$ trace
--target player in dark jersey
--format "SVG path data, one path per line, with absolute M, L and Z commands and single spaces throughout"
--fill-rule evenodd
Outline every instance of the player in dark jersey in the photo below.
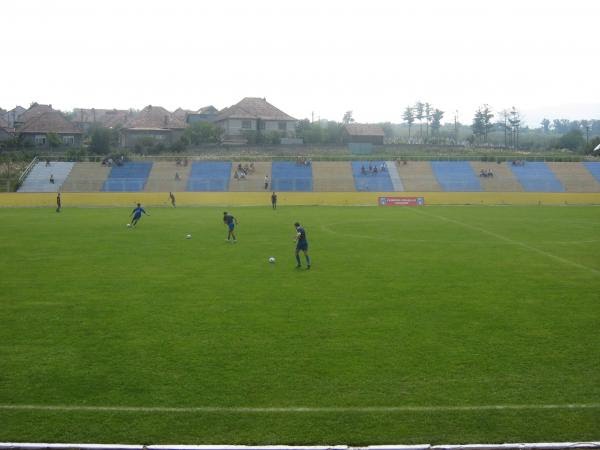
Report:
M 131 224 L 134 228 L 141 217 L 142 213 L 148 215 L 149 217 L 149 214 L 142 208 L 140 203 L 137 203 L 137 207 L 132 211 L 131 216 L 133 216 Z
M 227 241 L 230 242 L 232 238 L 234 243 L 238 242 L 237 241 L 234 231 L 235 225 L 239 224 L 236 218 L 230 214 L 226 212 L 224 212 L 223 220 L 224 224 L 228 227 L 228 234 Z
M 56 200 L 57 206 L 56 211 L 58 214 L 61 210 L 62 205 L 61 198 L 61 193 L 59 192 L 58 191 Z
M 169 192 L 169 196 L 171 203 L 173 207 L 176 207 L 176 202 L 174 194 L 171 192 Z
M 297 263 L 297 268 L 301 268 L 301 263 L 299 253 L 301 251 L 304 253 L 308 270 L 311 266 L 311 261 L 310 257 L 308 253 L 308 244 L 306 236 L 306 232 L 299 222 L 296 222 L 294 225 L 296 229 L 296 236 L 295 240 L 296 244 L 295 255 Z
M 272 209 L 276 209 L 277 207 L 277 194 L 274 192 L 273 191 L 271 197 Z

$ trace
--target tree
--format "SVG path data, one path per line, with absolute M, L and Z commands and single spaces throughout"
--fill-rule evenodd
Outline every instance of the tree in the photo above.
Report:
M 441 119 L 443 118 L 444 112 L 438 109 L 435 109 L 432 114 L 432 115 L 431 123 L 432 135 L 439 135 L 439 131 L 441 126 Z
M 422 120 L 424 116 L 424 105 L 422 102 L 418 101 L 415 105 L 414 109 L 415 111 L 415 117 L 418 121 L 419 119 L 420 127 L 420 136 L 422 139 Z
M 550 128 L 550 124 L 551 124 L 550 120 L 546 118 L 544 118 L 541 122 L 542 128 L 544 133 L 548 133 Z
M 405 109 L 403 116 L 403 120 L 408 124 L 408 128 L 409 132 L 408 138 L 410 141 L 411 133 L 411 129 L 413 122 L 414 124 L 415 118 L 413 113 L 413 109 L 409 106 Z
M 510 128 L 508 123 L 509 111 L 505 109 L 500 112 L 500 119 L 502 119 L 497 122 L 497 126 L 498 126 L 503 130 L 504 134 L 504 148 L 508 147 L 508 132 Z
M 50 148 L 56 148 L 61 146 L 62 145 L 62 141 L 60 137 L 55 133 L 51 132 L 47 134 L 48 145 L 49 143 Z
M 511 132 L 512 144 L 513 148 L 519 148 L 519 132 L 521 125 L 521 117 L 519 111 L 513 106 L 509 113 L 509 123 L 511 128 Z
M 346 111 L 346 112 L 343 117 L 343 122 L 344 124 L 348 124 L 354 122 L 353 115 L 353 111 L 349 110 L 351 111 Z
M 94 127 L 91 132 L 91 140 L 89 150 L 93 153 L 101 155 L 109 154 L 111 146 L 112 132 L 108 128 L 100 127 Z
M 495 115 L 491 112 L 491 108 L 486 104 L 484 104 L 482 110 L 481 109 L 482 114 L 481 118 L 482 118 L 483 131 L 484 137 L 484 142 L 487 143 L 488 139 L 488 133 L 493 129 L 494 125 L 492 119 Z
M 480 141 L 485 132 L 485 128 L 483 118 L 483 112 L 481 107 L 476 110 L 475 114 L 471 128 L 472 128 L 473 135 L 477 140 L 477 137 Z
M 426 137 L 430 136 L 429 135 L 429 128 L 430 122 L 432 118 L 432 113 L 433 109 L 431 104 L 427 102 L 425 103 L 424 104 L 424 117 L 426 121 Z
M 583 134 L 580 130 L 572 130 L 565 134 L 559 139 L 558 144 L 559 148 L 566 148 L 573 151 L 579 150 L 585 147 L 585 142 Z
M 203 144 L 216 143 L 220 142 L 223 132 L 221 128 L 214 124 L 207 122 L 197 122 L 185 129 L 184 135 L 188 141 L 193 145 L 199 145 Z

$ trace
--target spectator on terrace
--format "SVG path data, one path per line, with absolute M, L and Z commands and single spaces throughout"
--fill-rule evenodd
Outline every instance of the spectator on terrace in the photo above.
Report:
M 268 175 L 265 175 L 264 180 L 264 189 L 267 190 L 269 185 L 269 179 Z
M 185 157 L 183 163 L 184 167 L 187 167 L 188 165 L 188 159 L 189 158 Z
M 380 172 L 384 172 L 386 169 L 385 163 L 382 163 L 380 167 Z
M 54 184 L 55 180 L 54 179 L 53 174 L 51 174 L 49 179 L 49 183 Z
M 51 166 L 50 159 L 46 159 L 46 163 L 45 165 L 46 167 Z
M 254 173 L 255 169 L 254 164 L 252 161 L 250 164 L 250 169 L 251 173 Z
M 376 175 L 377 175 L 378 171 L 377 166 L 374 166 L 373 169 L 373 174 Z
M 362 175 L 366 175 L 367 174 L 366 169 L 364 165 L 362 165 L 361 168 L 361 173 Z
M 180 181 L 181 179 L 181 178 L 178 172 L 175 172 L 175 179 L 176 181 Z

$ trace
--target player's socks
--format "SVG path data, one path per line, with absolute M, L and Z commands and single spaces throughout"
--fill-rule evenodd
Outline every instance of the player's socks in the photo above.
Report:
M 301 267 L 301 263 L 299 255 L 298 254 L 296 255 L 297 267 Z

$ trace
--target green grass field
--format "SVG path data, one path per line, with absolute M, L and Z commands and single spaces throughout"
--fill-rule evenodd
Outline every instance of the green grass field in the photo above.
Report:
M 50 209 L 0 209 L 0 441 L 34 442 L 296 444 L 345 444 L 581 441 L 600 439 L 600 207 L 438 207 L 414 208 L 286 207 L 279 208 L 230 208 L 239 221 L 237 245 L 226 243 L 221 208 L 152 208 L 136 229 L 126 229 L 128 209 L 65 209 L 59 215 Z M 306 228 L 314 267 L 309 271 L 295 269 L 293 223 L 298 219 Z M 267 263 L 269 255 L 277 258 L 276 264 Z

